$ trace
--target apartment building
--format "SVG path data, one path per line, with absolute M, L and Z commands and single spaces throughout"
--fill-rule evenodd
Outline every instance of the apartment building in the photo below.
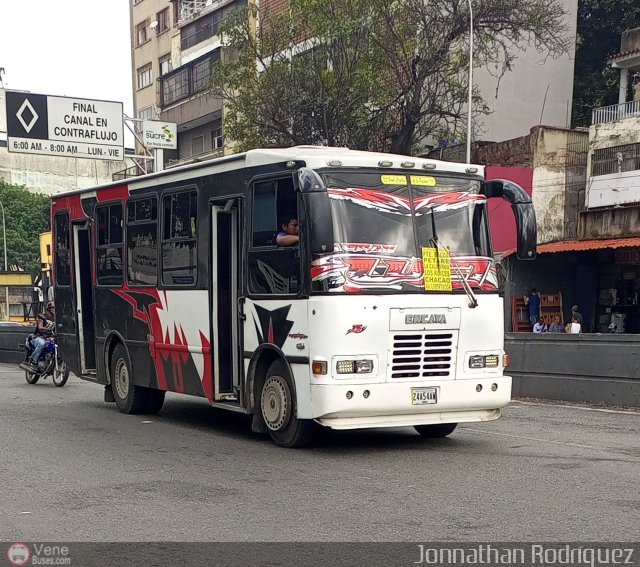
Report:
M 198 159 L 205 159 L 231 151 L 222 136 L 223 102 L 207 94 L 212 65 L 226 54 L 219 37 L 220 22 L 234 9 L 246 5 L 247 0 L 130 0 L 134 105 L 137 118 L 161 120 L 178 123 L 178 151 L 166 152 L 164 158 L 167 165 Z M 574 56 L 573 51 L 561 57 L 544 59 L 534 46 L 523 44 L 512 68 L 499 78 L 495 69 L 476 69 L 475 82 L 491 110 L 490 114 L 477 119 L 475 140 L 500 141 L 526 135 L 532 127 L 541 122 L 547 126 L 565 127 L 571 114 Z M 577 0 L 562 0 L 571 38 L 576 34 Z M 274 12 L 285 8 L 288 0 L 262 0 L 259 5 L 262 13 Z
M 164 152 L 165 167 L 224 154 L 222 130 L 223 111 L 222 102 L 208 94 L 212 68 L 222 55 L 219 33 L 220 22 L 234 9 L 245 4 L 247 0 L 130 0 L 132 51 L 132 80 L 136 118 L 177 123 L 178 150 Z

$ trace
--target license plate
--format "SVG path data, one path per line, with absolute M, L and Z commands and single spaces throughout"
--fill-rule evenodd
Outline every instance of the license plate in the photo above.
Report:
M 428 388 L 411 388 L 411 401 L 413 405 L 436 404 L 437 402 L 437 394 L 438 388 L 434 387 Z

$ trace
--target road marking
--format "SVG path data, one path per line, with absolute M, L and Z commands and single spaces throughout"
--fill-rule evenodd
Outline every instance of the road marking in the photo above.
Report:
M 599 408 L 582 405 L 577 405 L 566 403 L 535 402 L 530 402 L 518 400 L 512 400 L 511 404 L 514 405 L 547 406 L 552 407 L 564 407 L 573 409 L 577 409 L 585 411 L 593 411 L 597 412 L 630 415 L 640 415 L 640 411 L 631 409 L 625 410 L 620 410 L 603 408 Z

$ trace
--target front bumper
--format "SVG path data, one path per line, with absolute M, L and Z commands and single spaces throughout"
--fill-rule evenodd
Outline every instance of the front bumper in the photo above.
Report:
M 486 421 L 500 418 L 500 409 L 508 405 L 511 399 L 511 376 L 451 380 L 362 384 L 337 384 L 323 385 L 315 384 L 311 386 L 311 395 L 313 418 L 321 424 L 334 429 L 352 429 L 376 427 L 392 427 L 447 423 Z M 435 387 L 439 390 L 436 404 L 412 405 L 411 389 Z M 497 390 L 491 390 L 495 383 Z M 478 385 L 483 387 L 477 392 Z M 348 398 L 348 391 L 353 395 Z

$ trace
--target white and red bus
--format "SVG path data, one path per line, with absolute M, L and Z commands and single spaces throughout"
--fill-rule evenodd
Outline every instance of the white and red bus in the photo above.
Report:
M 202 397 L 214 406 L 253 415 L 253 430 L 267 433 L 281 446 L 306 445 L 318 425 L 339 429 L 412 426 L 424 436 L 448 436 L 459 422 L 495 420 L 511 398 L 511 378 L 504 375 L 503 313 L 488 227 L 487 198 L 500 197 L 511 201 L 518 227 L 518 257 L 535 257 L 536 228 L 532 203 L 524 190 L 509 182 L 484 180 L 482 167 L 385 154 L 306 146 L 283 149 L 256 150 L 54 197 L 52 203 L 55 296 L 59 346 L 73 373 L 105 386 L 105 401 L 114 401 L 123 413 L 152 413 L 161 410 L 167 390 Z M 279 247 L 275 241 L 285 219 L 298 218 L 301 238 L 295 246 Z

